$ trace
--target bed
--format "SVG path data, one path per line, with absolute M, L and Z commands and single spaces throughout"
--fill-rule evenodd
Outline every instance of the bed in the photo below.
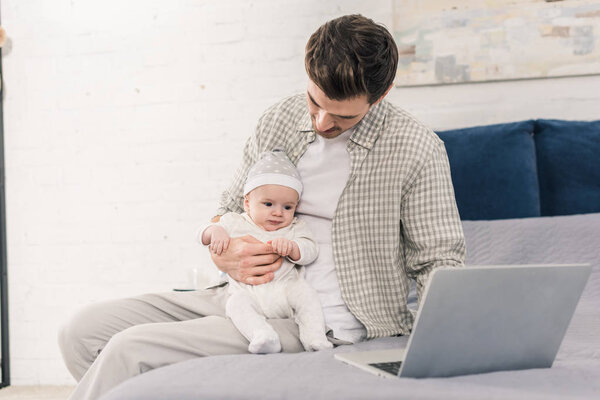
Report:
M 600 122 L 583 122 L 534 120 L 438 133 L 445 142 L 449 155 L 453 179 L 467 243 L 467 265 L 554 263 L 590 263 L 593 269 L 552 368 L 497 372 L 449 378 L 419 379 L 377 377 L 334 359 L 333 353 L 404 347 L 409 337 L 388 337 L 315 353 L 219 356 L 195 359 L 148 372 L 123 383 L 103 396 L 101 400 L 228 399 L 430 399 L 600 399 Z M 416 297 L 413 291 L 409 299 L 416 309 Z
M 392 379 L 380 378 L 333 359 L 333 353 L 338 352 L 405 347 L 408 337 L 389 337 L 315 353 L 220 356 L 196 359 L 151 371 L 125 382 L 105 395 L 101 400 L 228 399 L 417 399 L 524 399 L 600 399 L 600 212 L 594 214 L 485 221 L 463 221 L 468 251 L 467 264 L 560 263 L 592 263 L 593 270 L 552 368 L 498 372 L 449 378 L 419 379 L 402 378 Z M 414 303 L 416 299 L 413 293 L 410 300 Z

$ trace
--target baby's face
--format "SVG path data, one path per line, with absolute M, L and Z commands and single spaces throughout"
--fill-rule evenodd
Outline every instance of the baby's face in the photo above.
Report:
M 298 194 L 295 190 L 285 186 L 269 184 L 257 187 L 246 195 L 244 205 L 246 211 L 255 224 L 267 231 L 274 231 L 290 225 L 293 220 L 296 207 L 298 203 Z

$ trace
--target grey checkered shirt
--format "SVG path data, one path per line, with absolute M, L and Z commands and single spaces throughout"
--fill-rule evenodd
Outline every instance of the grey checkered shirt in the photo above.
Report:
M 413 313 L 407 308 L 407 297 L 411 279 L 416 280 L 419 299 L 430 272 L 435 268 L 442 266 L 463 266 L 466 251 L 463 232 L 455 200 L 447 156 L 443 143 L 434 132 L 415 120 L 411 115 L 383 100 L 371 109 L 357 125 L 347 144 L 351 162 L 350 176 L 340 198 L 332 223 L 332 242 L 335 265 L 343 299 L 351 313 L 366 326 L 368 338 L 409 334 L 413 324 Z M 315 137 L 304 93 L 283 100 L 266 111 L 260 119 L 255 132 L 246 143 L 241 164 L 230 186 L 222 195 L 219 216 L 229 211 L 242 213 L 242 190 L 249 168 L 258 160 L 259 153 L 277 148 L 284 149 L 295 165 Z

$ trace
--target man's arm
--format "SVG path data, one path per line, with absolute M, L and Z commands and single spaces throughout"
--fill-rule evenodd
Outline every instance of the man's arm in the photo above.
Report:
M 231 238 L 227 252 L 218 255 L 211 252 L 212 260 L 218 269 L 226 273 L 232 278 L 243 283 L 257 285 L 269 282 L 274 278 L 274 272 L 280 268 L 283 260 L 280 256 L 274 253 L 270 245 L 264 243 L 251 236 Z M 223 214 L 230 212 L 240 213 L 244 211 L 242 207 L 243 197 L 243 187 L 249 169 L 256 161 L 260 152 L 259 137 L 264 116 L 259 122 L 255 132 L 247 141 L 244 147 L 242 161 L 235 174 L 232 182 L 222 194 L 218 214 L 210 222 L 218 222 Z
M 227 188 L 221 195 L 217 215 L 214 219 L 229 212 L 241 213 L 244 212 L 243 205 L 243 187 L 245 183 L 249 169 L 256 163 L 262 150 L 261 143 L 261 138 L 264 128 L 264 123 L 265 115 L 263 115 L 258 123 L 254 133 L 246 140 L 243 150 L 241 162 L 236 171 L 231 182 Z
M 419 172 L 407 193 L 403 198 L 402 213 L 402 235 L 404 242 L 405 268 L 409 277 L 416 280 L 419 300 L 426 283 L 432 270 L 442 266 L 463 266 L 466 252 L 464 236 L 454 194 L 447 155 L 443 144 L 439 143 L 433 150 Z
M 238 238 L 232 238 L 227 252 L 223 252 L 220 256 L 211 253 L 212 260 L 220 270 L 227 273 L 234 279 L 244 283 L 256 285 L 271 281 L 274 277 L 274 272 L 280 268 L 283 260 L 279 255 L 274 254 L 270 246 L 257 240 L 250 236 Z M 258 159 L 261 152 L 274 146 L 273 139 L 273 130 L 274 120 L 278 114 L 276 105 L 267 110 L 258 123 L 254 133 L 246 142 L 243 152 L 242 161 L 236 172 L 230 185 L 221 195 L 220 207 L 214 220 L 218 221 L 220 215 L 230 212 L 240 213 L 244 211 L 242 206 L 243 202 L 243 188 L 249 169 Z

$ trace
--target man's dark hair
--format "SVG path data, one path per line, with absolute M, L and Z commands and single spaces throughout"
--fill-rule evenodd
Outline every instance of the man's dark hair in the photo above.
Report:
M 382 96 L 392 84 L 396 73 L 398 62 L 398 50 L 393 38 L 386 28 L 361 15 L 347 15 L 327 22 L 312 34 L 306 46 L 305 65 L 309 77 L 331 100 L 345 100 L 366 94 L 369 104 L 373 104 Z

